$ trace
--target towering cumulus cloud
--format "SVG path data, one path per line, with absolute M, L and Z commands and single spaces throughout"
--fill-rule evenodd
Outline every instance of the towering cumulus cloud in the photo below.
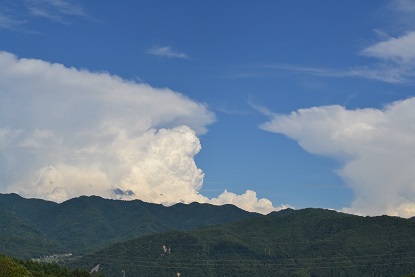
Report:
M 350 208 L 345 208 L 345 211 L 354 213 L 374 215 L 385 214 L 407 217 L 415 215 L 415 124 L 415 97 L 390 104 L 383 109 L 364 109 L 348 110 L 340 106 L 325 106 L 299 110 L 288 115 L 274 115 L 271 120 L 261 126 L 265 130 L 283 134 L 292 139 L 297 140 L 300 146 L 309 152 L 335 158 L 343 162 L 344 166 L 338 170 L 338 173 L 355 194 L 355 199 Z
M 128 199 L 141 199 L 146 201 L 167 204 L 196 201 L 207 202 L 212 201 L 198 193 L 203 184 L 204 173 L 195 165 L 194 156 L 202 149 L 197 136 L 206 133 L 206 127 L 215 121 L 214 115 L 206 106 L 168 89 L 159 89 L 125 80 L 107 73 L 96 73 L 32 59 L 19 59 L 10 53 L 0 52 L 0 188 L 2 192 L 16 192 L 26 196 L 61 201 L 81 195 L 99 195 L 105 197 Z M 255 210 L 260 200 L 252 199 L 251 209 Z M 268 211 L 275 209 L 271 204 Z

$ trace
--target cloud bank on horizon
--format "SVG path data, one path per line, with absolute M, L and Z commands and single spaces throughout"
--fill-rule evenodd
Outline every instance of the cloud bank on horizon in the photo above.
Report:
M 96 73 L 33 59 L 20 59 L 10 53 L 0 52 L 0 137 L 1 191 L 6 192 L 16 192 L 24 196 L 41 198 L 59 202 L 81 195 L 98 195 L 103 197 L 121 199 L 136 199 L 168 205 L 180 202 L 187 203 L 195 201 L 216 204 L 234 204 L 246 210 L 267 213 L 279 209 L 266 199 L 258 199 L 255 192 L 248 190 L 245 194 L 237 195 L 227 191 L 212 200 L 199 193 L 203 185 L 204 172 L 195 165 L 194 157 L 201 149 L 199 138 L 215 120 L 214 114 L 205 106 L 169 89 L 154 88 L 148 85 L 127 81 L 107 73 Z
M 353 190 L 355 198 L 351 206 L 342 210 L 346 212 L 365 215 L 374 215 L 385 214 L 406 217 L 414 216 L 415 210 L 415 127 L 415 98 L 410 98 L 405 100 L 397 101 L 380 109 L 367 108 L 363 109 L 348 110 L 341 106 L 323 106 L 297 110 L 287 115 L 273 115 L 269 121 L 261 125 L 262 129 L 272 132 L 279 133 L 297 141 L 302 148 L 311 153 L 325 156 L 339 160 L 344 165 L 336 171 L 348 187 Z

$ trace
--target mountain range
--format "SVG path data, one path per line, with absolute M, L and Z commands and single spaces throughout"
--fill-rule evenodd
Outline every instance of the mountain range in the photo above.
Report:
M 259 217 L 254 217 L 238 222 L 224 224 L 191 231 L 170 231 L 141 237 L 131 240 L 114 244 L 99 251 L 85 255 L 70 266 L 86 268 L 99 264 L 103 273 L 107 276 L 120 276 L 119 272 L 126 272 L 131 276 L 174 276 L 179 272 L 184 276 L 324 276 L 403 276 L 415 272 L 415 224 L 413 220 L 387 216 L 371 217 L 356 216 L 323 209 L 313 209 L 293 210 L 289 209 Z
M 18 258 L 29 258 L 56 253 L 74 253 L 79 254 L 101 248 L 115 242 L 130 239 L 144 235 L 157 233 L 173 229 L 182 230 L 188 230 L 200 227 L 240 220 L 259 215 L 255 213 L 246 212 L 232 205 L 217 206 L 197 203 L 187 204 L 177 204 L 170 207 L 145 202 L 138 200 L 128 201 L 104 199 L 96 196 L 83 196 L 71 199 L 60 204 L 53 202 L 37 199 L 26 199 L 16 194 L 0 194 L 0 252 Z
M 14 194 L 0 194 L 0 253 L 24 259 L 52 253 L 73 253 L 73 257 L 62 264 L 72 269 L 79 268 L 88 271 L 98 266 L 99 272 L 107 276 L 175 276 L 229 276 L 406 276 L 415 272 L 415 220 L 388 216 L 366 217 L 347 214 L 331 210 L 310 208 L 298 210 L 288 209 L 264 215 L 246 212 L 232 205 L 217 206 L 196 203 L 188 204 L 177 204 L 170 207 L 138 201 L 109 200 L 94 196 L 74 198 L 60 204 L 38 199 L 26 199 Z

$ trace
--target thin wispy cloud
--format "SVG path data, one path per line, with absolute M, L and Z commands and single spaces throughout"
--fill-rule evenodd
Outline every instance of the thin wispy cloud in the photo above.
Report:
M 390 4 L 391 8 L 396 10 L 397 12 L 402 13 L 408 13 L 415 14 L 415 1 L 411 0 L 392 0 Z
M 65 0 L 17 0 L 12 2 L 14 4 L 2 3 L 0 7 L 2 11 L 0 14 L 0 28 L 16 31 L 21 31 L 28 32 L 29 27 L 31 21 L 36 18 L 40 18 L 57 23 L 66 24 L 73 22 L 76 18 L 91 19 L 91 18 L 82 6 L 74 1 L 72 2 Z M 36 33 L 36 32 L 30 30 L 29 32 Z
M 19 29 L 21 25 L 25 24 L 26 21 L 17 19 L 0 13 L 0 28 L 13 30 L 17 30 Z
M 376 64 L 371 66 L 363 66 L 352 68 L 344 72 L 344 77 L 353 77 L 369 79 L 376 80 L 388 83 L 397 84 L 406 84 L 411 83 L 410 76 L 414 76 L 415 73 L 413 69 L 409 70 L 396 66 L 385 64 Z
M 226 76 L 221 76 L 221 78 L 232 79 L 243 79 L 252 78 L 256 78 L 258 77 L 257 74 L 251 73 L 235 73 L 237 74 L 233 74 Z
M 406 31 L 410 29 L 414 28 L 415 22 L 415 1 L 411 0 L 392 0 L 385 5 L 382 10 L 384 18 L 391 20 L 391 24 L 394 29 L 402 31 Z
M 68 23 L 67 18 L 70 17 L 87 17 L 85 10 L 79 5 L 62 0 L 26 0 L 27 7 L 31 15 L 39 17 L 43 17 L 50 20 L 61 23 Z
M 358 66 L 353 68 L 345 69 L 334 69 L 318 67 L 306 66 L 299 65 L 279 64 L 272 64 L 263 66 L 269 69 L 287 72 L 294 74 L 304 74 L 314 76 L 323 77 L 348 78 L 352 77 L 370 79 L 379 80 L 384 82 L 395 83 L 402 83 L 405 81 L 401 76 L 400 72 L 396 72 L 390 68 L 386 68 L 380 71 L 378 67 L 362 66 Z
M 295 73 L 304 73 L 313 75 L 324 76 L 336 76 L 342 73 L 333 69 L 322 68 L 316 67 L 298 65 L 290 64 L 266 64 L 261 66 L 261 67 L 279 70 L 287 71 Z
M 299 74 L 306 74 L 315 76 L 332 77 L 350 77 L 370 79 L 389 83 L 400 84 L 413 84 L 413 79 L 415 75 L 415 1 L 411 0 L 395 0 L 385 5 L 383 10 L 393 21 L 390 25 L 398 24 L 400 28 L 395 28 L 399 35 L 391 36 L 384 30 L 378 29 L 374 30 L 380 41 L 371 44 L 361 50 L 355 54 L 368 58 L 366 63 L 347 68 L 339 69 L 323 68 L 303 65 L 283 64 L 276 64 L 264 65 L 263 67 Z
M 262 65 L 261 67 L 278 70 L 295 73 L 303 74 L 307 74 L 317 76 L 322 76 L 343 77 L 348 75 L 348 71 L 329 68 L 317 67 L 301 65 L 291 64 L 265 64 L 267 65 Z
M 264 106 L 256 103 L 251 99 L 248 99 L 247 103 L 254 109 L 264 115 L 269 116 L 274 116 L 274 113 Z
M 264 65 L 261 67 L 298 74 L 304 74 L 325 77 L 339 77 L 337 78 L 349 77 L 362 78 L 376 80 L 389 83 L 400 84 L 405 84 L 412 83 L 412 79 L 415 75 L 415 32 L 409 32 L 401 37 L 389 37 L 383 36 L 387 39 L 371 45 L 361 50 L 358 54 L 365 57 L 372 59 L 368 64 L 342 69 L 334 69 L 308 66 L 287 64 L 272 64 Z
M 164 46 L 166 47 L 154 47 L 150 48 L 147 52 L 148 54 L 161 57 L 172 58 L 185 59 L 189 59 L 188 55 L 182 52 L 179 52 L 175 50 L 170 47 Z

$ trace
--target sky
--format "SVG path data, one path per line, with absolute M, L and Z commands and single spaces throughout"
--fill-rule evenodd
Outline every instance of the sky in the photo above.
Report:
M 0 192 L 61 202 L 82 195 L 95 195 L 116 199 L 136 199 L 166 205 L 197 202 L 219 205 L 232 204 L 244 209 L 265 214 L 289 207 L 297 209 L 311 207 L 331 209 L 361 215 L 391 215 L 405 217 L 415 216 L 415 0 L 285 1 L 189 1 L 23 0 L 0 0 Z

